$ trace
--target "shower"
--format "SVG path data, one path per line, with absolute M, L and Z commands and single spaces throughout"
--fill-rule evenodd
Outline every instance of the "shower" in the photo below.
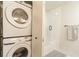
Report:
M 79 50 L 78 52 L 79 48 L 79 40 L 78 35 L 79 37 L 78 33 L 79 23 L 79 2 L 77 1 L 78 2 L 74 1 L 45 1 L 43 5 L 44 9 L 43 10 L 43 17 L 44 15 L 43 19 L 44 17 L 43 22 L 43 31 L 42 29 L 43 33 L 43 41 L 44 39 L 43 44 L 43 49 L 42 47 L 43 52 L 43 56 L 52 57 L 69 57 L 67 56 L 74 57 L 79 57 Z M 70 39 L 71 38 L 73 39 Z

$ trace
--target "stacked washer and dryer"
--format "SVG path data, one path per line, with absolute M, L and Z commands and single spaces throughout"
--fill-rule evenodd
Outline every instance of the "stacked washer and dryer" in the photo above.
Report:
M 32 34 L 31 33 L 31 22 L 32 18 L 31 20 L 32 7 L 31 3 L 33 2 L 29 1 L 31 2 L 27 1 L 18 1 L 20 2 L 14 1 L 3 1 L 3 57 L 30 57 L 31 55 L 31 43 L 32 37 L 31 39 Z

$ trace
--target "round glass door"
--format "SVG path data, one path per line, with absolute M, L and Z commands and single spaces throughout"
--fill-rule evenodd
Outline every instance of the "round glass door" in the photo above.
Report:
M 12 57 L 27 57 L 28 55 L 28 50 L 26 48 L 22 47 L 18 49 L 14 52 Z
M 12 16 L 13 17 L 15 22 L 19 24 L 25 24 L 26 23 L 28 19 L 28 15 L 27 14 L 23 9 L 18 8 L 14 10 L 13 9 Z
M 11 5 L 7 7 L 5 11 L 6 11 L 5 16 L 6 16 L 6 20 L 13 26 L 17 28 L 23 29 L 24 28 L 25 28 L 30 25 L 31 21 L 31 8 L 29 8 L 23 5 L 16 3 L 15 4 L 11 4 Z

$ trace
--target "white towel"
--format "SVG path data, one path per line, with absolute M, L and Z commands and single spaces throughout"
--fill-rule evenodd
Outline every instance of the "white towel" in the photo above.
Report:
M 70 25 L 72 26 L 68 26 L 67 29 L 67 39 L 73 41 L 78 39 L 78 27 L 75 25 Z
M 73 33 L 72 26 L 68 26 L 67 29 L 67 39 L 69 40 L 73 40 Z

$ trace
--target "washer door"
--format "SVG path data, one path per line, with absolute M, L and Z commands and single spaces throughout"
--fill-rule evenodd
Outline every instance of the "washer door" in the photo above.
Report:
M 9 53 L 6 54 L 6 57 L 30 57 L 31 55 L 31 47 L 26 44 L 17 44 L 17 45 L 10 49 L 11 50 L 7 52 Z
M 6 7 L 5 11 L 5 15 L 10 24 L 11 24 L 16 27 L 19 28 L 24 28 L 28 26 L 31 22 L 31 8 L 25 6 L 17 3 L 15 1 L 15 4 L 11 4 L 10 6 Z

